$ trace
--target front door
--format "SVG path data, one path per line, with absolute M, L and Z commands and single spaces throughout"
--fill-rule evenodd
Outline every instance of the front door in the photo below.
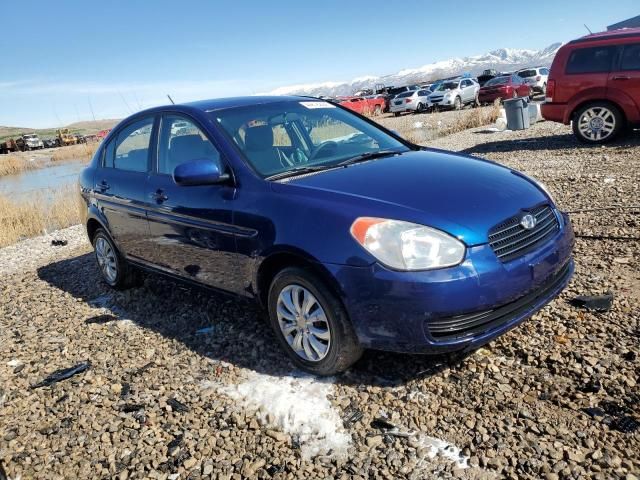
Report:
M 123 127 L 105 148 L 103 157 L 94 177 L 94 193 L 100 209 L 107 221 L 109 232 L 124 255 L 133 259 L 149 259 L 149 229 L 145 212 L 145 187 L 148 177 L 151 141 L 155 117 L 152 116 L 137 120 Z
M 189 161 L 206 159 L 220 164 L 222 172 L 225 164 L 218 150 L 193 120 L 182 115 L 164 114 L 160 120 L 157 160 L 147 186 L 147 211 L 152 241 L 155 247 L 153 265 L 171 273 L 192 279 L 210 286 L 236 292 L 239 288 L 235 283 L 235 239 L 232 218 L 235 190 L 232 185 L 179 186 L 174 181 L 172 175 L 176 166 Z

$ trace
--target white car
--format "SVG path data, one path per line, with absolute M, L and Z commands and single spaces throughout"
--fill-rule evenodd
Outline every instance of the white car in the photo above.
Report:
M 523 69 L 516 72 L 524 81 L 526 85 L 530 86 L 533 91 L 538 93 L 545 94 L 548 80 L 549 70 L 547 67 L 532 67 L 534 68 Z
M 470 104 L 477 105 L 478 101 L 478 93 L 480 89 L 479 84 L 474 79 L 468 78 L 448 80 L 439 84 L 428 97 L 429 101 L 430 107 L 435 108 L 443 108 L 459 110 L 465 105 Z
M 403 112 L 422 112 L 427 111 L 430 107 L 428 100 L 428 96 L 431 92 L 425 88 L 421 90 L 413 90 L 398 94 L 389 102 L 389 111 L 395 114 L 395 116 L 399 116 Z

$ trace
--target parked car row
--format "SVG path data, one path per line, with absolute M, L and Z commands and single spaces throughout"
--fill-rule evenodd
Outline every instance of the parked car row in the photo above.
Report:
M 56 137 L 42 139 L 35 133 L 23 134 L 16 138 L 10 138 L 0 143 L 0 154 L 5 154 L 22 151 L 29 151 L 47 148 L 56 148 L 61 146 L 65 146 L 91 142 L 102 140 L 110 130 L 104 130 L 96 134 L 83 135 L 71 133 L 68 129 L 58 129 Z

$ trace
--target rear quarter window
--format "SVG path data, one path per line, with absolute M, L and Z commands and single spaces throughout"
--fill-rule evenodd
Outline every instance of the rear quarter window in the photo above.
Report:
M 640 71 L 640 44 L 632 44 L 630 45 L 625 45 L 621 59 L 620 65 L 620 69 L 624 71 L 635 70 Z
M 595 47 L 575 49 L 569 55 L 565 72 L 569 74 L 602 73 L 610 71 L 616 47 L 610 46 L 604 46 L 600 47 Z

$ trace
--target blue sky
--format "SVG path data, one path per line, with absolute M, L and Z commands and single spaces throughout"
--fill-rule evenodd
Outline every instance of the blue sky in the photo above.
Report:
M 47 1 L 21 0 L 2 5 L 2 19 L 21 18 L 19 22 L 3 22 L 0 38 L 0 125 L 47 127 L 93 118 L 119 118 L 139 109 L 167 102 L 165 94 L 170 93 L 177 102 L 213 97 L 253 94 L 292 84 L 350 80 L 359 76 L 385 74 L 450 58 L 479 54 L 501 47 L 539 49 L 557 41 L 566 41 L 585 34 L 584 22 L 595 32 L 609 24 L 640 14 L 639 0 L 587 0 L 487 1 L 371 0 L 275 1 L 117 0 L 94 2 L 65 0 Z

